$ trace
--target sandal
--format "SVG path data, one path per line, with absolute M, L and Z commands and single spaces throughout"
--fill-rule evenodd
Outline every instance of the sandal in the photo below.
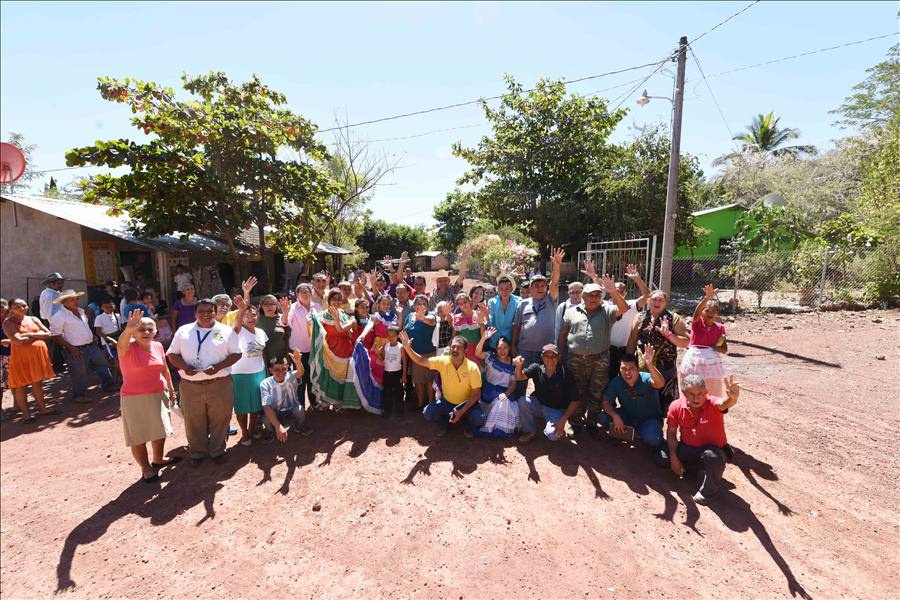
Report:
M 32 417 L 22 419 L 21 422 L 27 424 L 33 424 L 37 421 L 36 420 L 34 416 L 30 416 Z
M 142 480 L 144 483 L 151 484 L 156 482 L 160 479 L 158 474 L 152 476 L 148 478 L 144 478 L 142 475 Z
M 38 413 L 38 415 L 45 416 L 55 416 L 63 414 L 63 410 L 56 409 L 54 410 L 42 413 Z
M 178 456 L 170 458 L 168 461 L 161 463 L 157 463 L 151 462 L 151 466 L 156 469 L 159 469 L 171 465 L 176 464 L 182 461 L 182 457 Z

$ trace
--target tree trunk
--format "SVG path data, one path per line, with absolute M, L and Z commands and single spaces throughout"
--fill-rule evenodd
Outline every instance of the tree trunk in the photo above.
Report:
M 263 289 L 266 294 L 271 293 L 273 283 L 272 278 L 272 270 L 270 269 L 269 258 L 269 252 L 266 246 L 265 239 L 264 222 L 261 221 L 257 223 L 259 237 L 259 243 L 260 259 L 262 263 L 265 282 Z
M 233 261 L 236 283 L 239 287 L 242 280 L 241 258 L 237 252 L 234 242 L 234 239 L 230 232 L 226 231 L 222 231 L 221 233 L 226 239 L 230 248 Z M 231 295 L 232 290 L 225 289 L 227 294 Z

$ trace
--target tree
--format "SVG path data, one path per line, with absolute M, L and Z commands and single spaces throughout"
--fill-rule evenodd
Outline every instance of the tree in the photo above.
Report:
M 866 80 L 852 88 L 855 93 L 846 99 L 840 107 L 829 113 L 843 117 L 834 124 L 842 128 L 852 128 L 858 131 L 878 131 L 885 127 L 900 111 L 900 42 L 889 50 L 887 60 L 867 70 L 870 75 Z
M 131 124 L 153 138 L 143 145 L 123 138 L 72 150 L 66 154 L 67 166 L 100 165 L 111 167 L 129 166 L 132 172 L 121 176 L 103 175 L 92 178 L 84 193 L 85 201 L 98 203 L 105 198 L 115 203 L 110 213 L 130 212 L 134 234 L 149 237 L 180 232 L 184 240 L 189 233 L 210 232 L 224 237 L 236 258 L 235 237 L 253 223 L 260 225 L 260 238 L 264 235 L 265 226 L 278 225 L 268 236 L 287 256 L 304 259 L 311 256 L 313 245 L 325 232 L 328 197 L 339 192 L 339 187 L 315 164 L 329 158 L 327 148 L 314 139 L 316 125 L 284 108 L 285 96 L 266 87 L 257 76 L 242 84 L 233 84 L 221 71 L 204 76 L 182 76 L 183 89 L 200 99 L 186 102 L 176 100 L 172 89 L 128 78 L 123 81 L 99 77 L 98 90 L 107 101 L 127 104 L 135 115 Z M 302 160 L 284 161 L 276 156 L 282 146 L 295 151 Z
M 746 212 L 735 222 L 735 228 L 739 233 L 734 244 L 744 249 L 754 249 L 768 252 L 777 250 L 786 244 L 794 245 L 806 238 L 815 237 L 815 233 L 809 231 L 803 214 L 793 208 L 785 206 L 759 206 Z
M 9 193 L 11 188 L 20 193 L 25 193 L 29 190 L 31 182 L 40 177 L 42 173 L 38 171 L 33 159 L 34 154 L 38 147 L 36 144 L 28 144 L 23 134 L 14 132 L 10 132 L 7 138 L 7 142 L 20 150 L 25 157 L 26 165 L 24 172 L 12 185 L 8 184 L 0 184 L 0 189 L 4 193 Z
M 800 130 L 795 128 L 779 128 L 780 116 L 776 118 L 774 111 L 766 115 L 760 114 L 755 117 L 744 133 L 734 136 L 732 140 L 740 142 L 741 151 L 729 153 L 718 158 L 712 164 L 719 165 L 739 159 L 744 155 L 750 153 L 760 153 L 766 156 L 782 157 L 786 156 L 798 158 L 804 155 L 815 155 L 817 151 L 813 145 L 804 145 L 784 146 L 786 142 L 799 138 L 801 134 Z
M 448 193 L 443 201 L 434 207 L 432 215 L 438 224 L 435 229 L 435 241 L 436 247 L 446 252 L 455 251 L 462 243 L 466 236 L 466 232 L 478 219 L 478 208 L 472 194 L 462 192 L 457 188 L 452 192 Z
M 380 259 L 386 255 L 399 256 L 401 252 L 407 251 L 411 257 L 427 249 L 431 243 L 426 228 L 420 225 L 410 226 L 389 223 L 382 220 L 375 220 L 365 219 L 362 230 L 356 241 L 359 247 L 374 259 Z
M 492 136 L 484 136 L 476 148 L 463 148 L 459 142 L 453 145 L 453 154 L 469 161 L 470 167 L 458 181 L 459 185 L 472 184 L 477 186 L 473 195 L 484 214 L 502 223 L 524 225 L 530 237 L 537 241 L 543 258 L 549 258 L 551 245 L 566 237 L 572 221 L 566 218 L 563 207 L 575 194 L 584 194 L 585 176 L 592 168 L 604 163 L 611 150 L 606 142 L 617 124 L 628 112 L 623 109 L 610 113 L 604 99 L 574 94 L 567 96 L 564 81 L 540 80 L 533 90 L 526 91 L 511 75 L 503 77 L 509 93 L 502 98 L 498 109 L 492 109 L 485 100 L 480 104 L 493 129 Z

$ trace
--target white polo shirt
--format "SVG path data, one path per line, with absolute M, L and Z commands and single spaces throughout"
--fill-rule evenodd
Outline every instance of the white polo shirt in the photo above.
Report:
M 637 300 L 627 301 L 629 308 L 611 328 L 610 341 L 612 346 L 621 347 L 627 346 L 633 327 L 635 321 L 639 315 L 639 311 L 637 307 Z M 608 303 L 615 306 L 615 302 Z
M 49 321 L 53 315 L 63 309 L 62 305 L 53 303 L 60 295 L 59 291 L 47 288 L 42 291 L 39 298 L 40 312 L 40 318 Z
M 221 323 L 216 322 L 211 328 L 202 328 L 196 322 L 180 327 L 175 333 L 167 354 L 179 354 L 185 363 L 191 366 L 198 371 L 195 375 L 187 376 L 183 370 L 178 371 L 181 377 L 191 381 L 201 381 L 223 377 L 231 374 L 231 367 L 223 368 L 212 376 L 201 371 L 205 368 L 221 362 L 231 355 L 241 353 L 239 341 L 231 328 Z
M 73 346 L 84 346 L 93 343 L 94 332 L 91 328 L 84 311 L 79 307 L 78 309 L 79 315 L 77 316 L 69 310 L 63 307 L 50 318 L 50 329 L 51 335 L 61 335 L 64 340 Z

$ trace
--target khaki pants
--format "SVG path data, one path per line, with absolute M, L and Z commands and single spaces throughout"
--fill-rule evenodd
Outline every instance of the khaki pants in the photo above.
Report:
M 572 418 L 573 423 L 578 424 L 597 425 L 599 415 L 602 409 L 602 401 L 603 395 L 609 382 L 609 371 L 610 354 L 608 350 L 599 358 L 586 359 L 570 352 L 568 357 L 567 366 L 572 372 L 576 382 L 581 400 L 581 405 L 576 413 Z M 586 421 L 584 415 L 586 410 L 587 416 Z
M 212 383 L 203 385 L 182 379 L 179 386 L 186 436 L 188 441 L 191 458 L 203 458 L 207 455 L 214 457 L 225 453 L 227 434 L 233 410 L 233 386 L 231 378 L 219 378 Z

